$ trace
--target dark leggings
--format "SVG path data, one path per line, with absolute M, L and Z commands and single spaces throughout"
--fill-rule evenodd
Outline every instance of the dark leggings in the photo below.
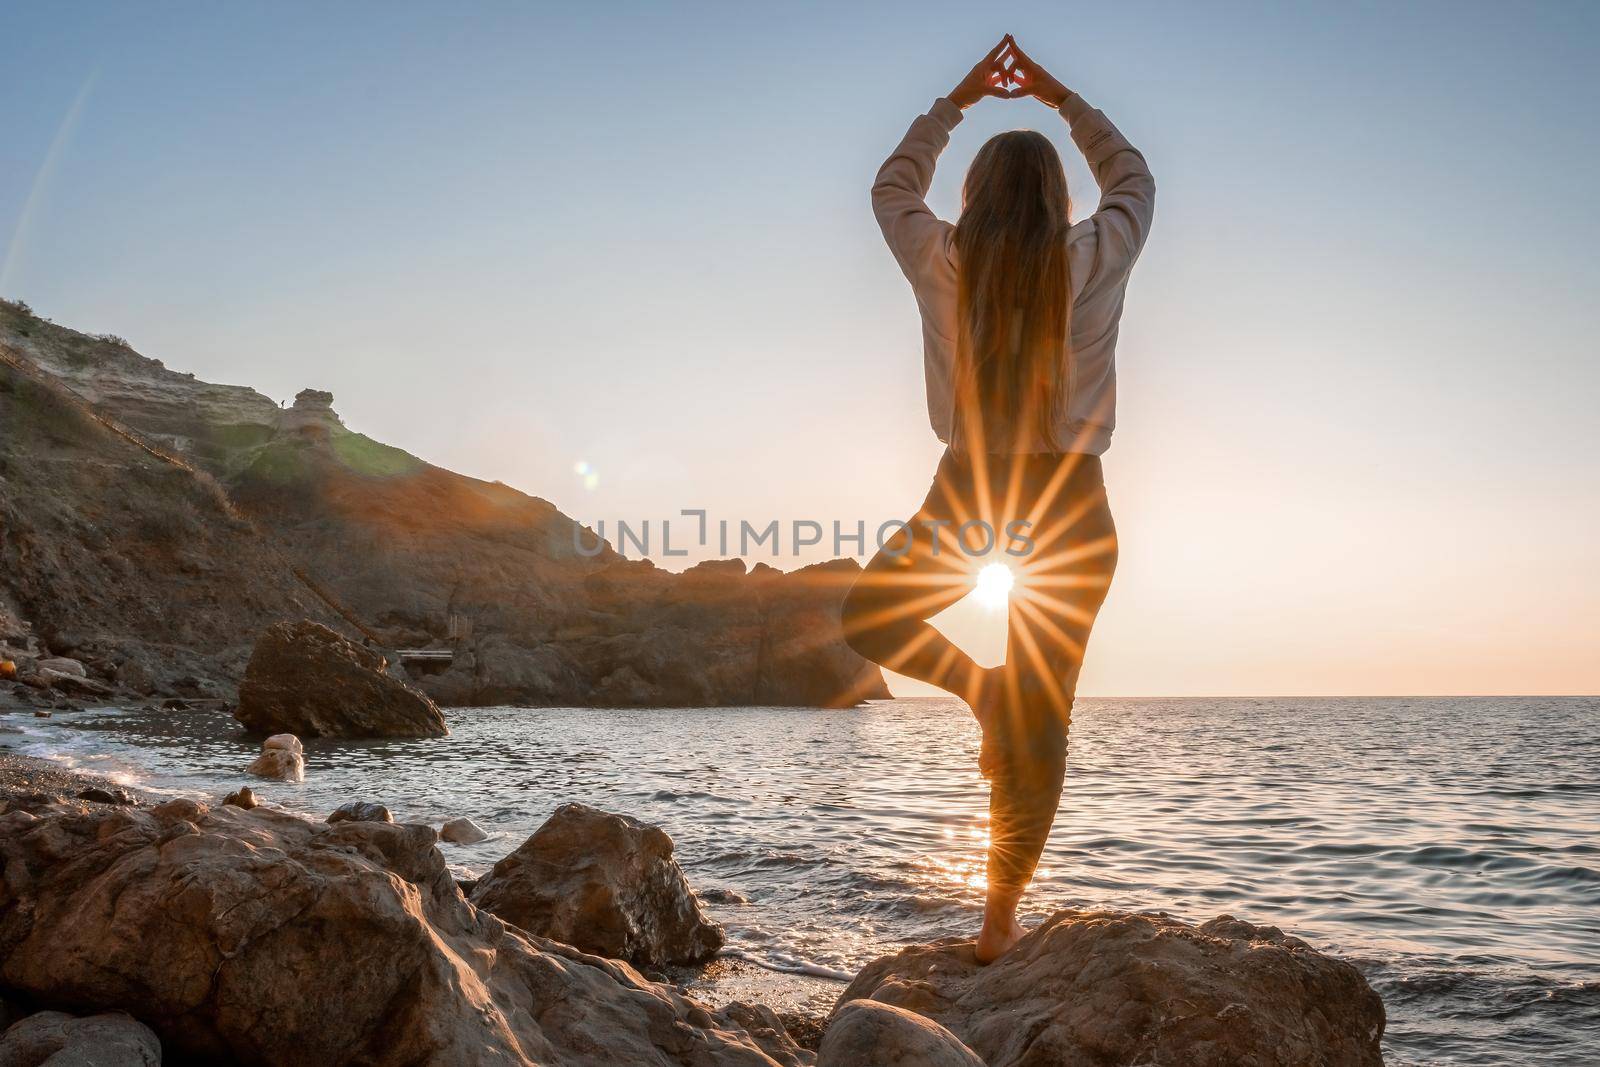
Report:
M 1031 879 L 1060 802 L 1070 716 L 1086 645 L 1116 565 L 1117 544 L 1099 457 L 1079 454 L 957 455 L 945 452 L 924 503 L 904 529 L 874 556 L 843 602 L 842 620 L 845 639 L 858 653 L 883 667 L 938 686 L 970 701 L 982 676 L 979 667 L 926 620 L 970 593 L 974 574 L 989 562 L 1007 562 L 1017 579 L 1011 596 L 1004 698 L 993 721 L 985 724 L 991 790 L 988 877 L 990 887 L 1020 892 Z M 991 530 L 997 544 L 987 556 L 978 556 Z M 1008 528 L 1033 542 L 1007 537 Z

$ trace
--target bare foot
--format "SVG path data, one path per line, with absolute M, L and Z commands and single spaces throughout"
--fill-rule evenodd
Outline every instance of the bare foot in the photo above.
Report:
M 976 941 L 975 954 L 978 963 L 986 965 L 1003 955 L 1025 935 L 1025 929 L 1013 919 L 1007 927 L 996 927 L 986 920 Z

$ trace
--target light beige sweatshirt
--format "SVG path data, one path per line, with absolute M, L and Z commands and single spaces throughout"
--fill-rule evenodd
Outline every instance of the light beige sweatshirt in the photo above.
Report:
M 1154 182 L 1144 159 L 1099 110 L 1090 109 L 1076 94 L 1069 95 L 1059 112 L 1071 124 L 1071 136 L 1086 158 L 1102 193 L 1098 211 L 1069 228 L 1069 261 L 1073 301 L 1071 322 L 1068 403 L 1056 422 L 1056 441 L 1062 450 L 1099 455 L 1108 449 L 1115 424 L 1115 350 L 1127 279 L 1147 236 L 1154 209 Z M 957 268 L 953 225 L 936 217 L 925 203 L 936 163 L 963 111 L 948 99 L 939 98 L 926 115 L 918 117 L 878 173 L 872 191 L 873 208 L 888 245 L 913 288 L 922 318 L 927 399 L 931 424 L 940 441 L 949 442 L 952 424 L 952 374 L 957 324 Z M 1049 446 L 1040 440 L 1030 450 L 1043 451 Z

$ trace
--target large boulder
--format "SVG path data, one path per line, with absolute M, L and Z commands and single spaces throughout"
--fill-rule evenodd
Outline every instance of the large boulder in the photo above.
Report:
M 34 677 L 41 681 L 48 687 L 64 693 L 82 697 L 100 697 L 109 696 L 113 691 L 109 686 L 78 674 L 65 672 L 40 666 L 34 671 Z
M 931 1020 L 907 1010 L 871 1000 L 859 1000 L 847 1004 L 838 1011 L 827 1028 L 818 1049 L 818 1067 L 985 1067 L 983 1061 L 946 1029 Z
M 1109 1064 L 1147 1064 L 1160 1067 L 1381 1067 L 1380 1042 L 1386 1020 L 1382 1003 L 1357 969 L 1271 927 L 1256 926 L 1224 915 L 1197 928 L 1167 917 L 1104 911 L 1059 911 L 993 964 L 980 966 L 969 942 L 951 939 L 907 949 L 869 964 L 846 989 L 834 1011 L 839 1021 L 847 1004 L 865 997 L 914 1011 L 947 1027 L 991 1067 L 1102 1067 Z
M 0 1067 L 159 1067 L 162 1061 L 161 1046 L 155 1034 L 149 1028 L 123 1012 L 110 1012 L 81 1018 L 58 1011 L 43 1011 L 25 1017 L 11 1025 L 0 1039 Z
M 531 836 L 475 885 L 472 902 L 529 932 L 577 946 L 589 952 L 646 966 L 700 962 L 714 955 L 725 942 L 721 928 L 705 916 L 673 855 L 673 842 L 663 830 L 630 818 L 571 802 L 561 807 Z
M 731 1014 L 713 1012 L 630 968 L 517 930 L 463 900 L 426 826 L 370 822 L 314 823 L 279 811 L 173 802 L 154 809 L 13 802 L 0 818 L 4 879 L 0 884 L 0 987 L 38 1006 L 88 1012 L 123 1009 L 154 1029 L 172 1060 L 287 1065 L 538 1064 L 542 1067 L 800 1067 L 811 1060 L 779 1031 L 750 1035 Z
M 248 662 L 235 716 L 248 730 L 257 733 L 293 733 L 305 737 L 440 737 L 448 733 L 441 713 L 428 696 L 386 674 L 387 661 L 381 654 L 350 642 L 325 626 L 307 620 L 275 623 L 260 637 Z
M 52 671 L 82 679 L 87 677 L 86 669 L 80 661 L 72 658 L 59 656 L 39 659 L 36 665 L 38 669 Z

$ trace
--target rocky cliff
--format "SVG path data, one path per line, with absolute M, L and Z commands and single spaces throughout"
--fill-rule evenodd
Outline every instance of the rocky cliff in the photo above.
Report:
M 4 409 L 0 610 L 34 622 L 52 652 L 63 642 L 103 648 L 115 660 L 150 646 L 164 676 L 208 670 L 223 691 L 236 685 L 254 635 L 279 617 L 308 616 L 384 647 L 449 650 L 454 658 L 414 669 L 418 685 L 445 704 L 718 705 L 762 703 L 843 706 L 887 694 L 880 672 L 843 646 L 836 605 L 859 568 L 844 560 L 787 573 L 726 560 L 674 575 L 601 546 L 593 556 L 576 551 L 575 536 L 592 537 L 546 500 L 437 467 L 345 427 L 328 392 L 305 389 L 287 409 L 248 387 L 209 384 L 138 354 L 119 339 L 90 337 L 37 318 L 18 305 L 0 303 L 0 372 L 28 398 Z
M 222 695 L 217 686 L 241 673 L 256 633 L 285 615 L 333 621 L 329 608 L 296 579 L 286 558 L 233 508 L 223 488 L 205 473 L 148 450 L 84 407 L 65 387 L 0 345 L 0 660 L 14 657 L 16 648 L 76 657 L 103 681 L 118 681 L 135 694 L 162 692 L 191 696 Z

